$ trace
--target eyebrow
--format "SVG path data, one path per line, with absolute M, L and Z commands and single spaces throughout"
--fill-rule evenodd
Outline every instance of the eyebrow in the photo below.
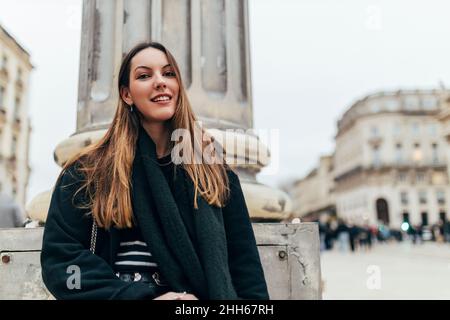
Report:
M 144 65 L 140 66 L 139 66 L 135 68 L 135 71 L 140 68 L 150 69 L 151 71 L 151 68 L 147 66 L 142 66 Z M 168 64 L 162 67 L 163 69 L 172 65 Z

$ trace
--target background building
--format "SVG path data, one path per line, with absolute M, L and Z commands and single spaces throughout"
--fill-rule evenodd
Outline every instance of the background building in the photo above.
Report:
M 23 207 L 26 201 L 26 192 L 30 174 L 29 159 L 29 138 L 31 130 L 30 121 L 28 115 L 28 110 L 29 76 L 33 67 L 30 62 L 30 56 L 5 29 L 0 26 L 0 192 L 14 198 L 16 202 Z
M 318 219 L 322 213 L 332 215 L 336 214 L 333 173 L 333 156 L 331 155 L 320 157 L 320 161 L 318 167 L 314 169 L 304 178 L 294 182 L 294 184 L 287 188 L 286 191 L 290 191 L 293 201 L 294 215 L 302 218 L 303 221 L 313 221 Z
M 336 205 L 337 215 L 359 225 L 364 223 L 375 224 L 381 222 L 393 228 L 400 228 L 402 222 L 407 221 L 413 225 L 425 225 L 434 224 L 446 219 L 449 210 L 450 188 L 448 184 L 446 153 L 446 142 L 442 132 L 442 126 L 437 117 L 440 110 L 440 100 L 441 92 L 437 90 L 422 90 L 406 91 L 402 90 L 394 92 L 380 92 L 366 96 L 352 105 L 337 123 L 338 129 L 335 139 L 336 143 L 332 171 L 325 180 L 332 178 L 334 183 L 331 194 L 314 188 L 303 188 L 303 193 L 312 193 L 313 195 L 296 196 L 296 211 L 303 215 L 308 215 L 315 209 L 312 203 L 327 203 L 327 198 Z M 302 192 L 302 186 L 318 179 L 311 174 L 295 184 L 300 187 L 293 194 Z M 317 187 L 325 188 L 323 183 Z

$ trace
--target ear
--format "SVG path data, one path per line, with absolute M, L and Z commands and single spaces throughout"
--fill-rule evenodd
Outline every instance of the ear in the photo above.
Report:
M 133 102 L 129 88 L 125 87 L 122 87 L 120 91 L 121 98 L 126 102 L 124 103 L 126 103 L 131 106 L 133 103 Z

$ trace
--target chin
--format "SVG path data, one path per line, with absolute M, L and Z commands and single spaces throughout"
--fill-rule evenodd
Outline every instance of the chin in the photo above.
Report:
M 160 112 L 156 114 L 148 114 L 143 116 L 149 121 L 154 122 L 163 122 L 169 120 L 174 117 L 174 112 L 172 111 L 168 111 L 166 112 Z

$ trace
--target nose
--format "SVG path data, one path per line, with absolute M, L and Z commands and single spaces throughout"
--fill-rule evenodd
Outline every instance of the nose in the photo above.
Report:
M 155 79 L 154 86 L 156 89 L 165 89 L 166 87 L 166 83 L 164 77 L 162 75 L 158 75 L 154 77 L 156 78 Z

